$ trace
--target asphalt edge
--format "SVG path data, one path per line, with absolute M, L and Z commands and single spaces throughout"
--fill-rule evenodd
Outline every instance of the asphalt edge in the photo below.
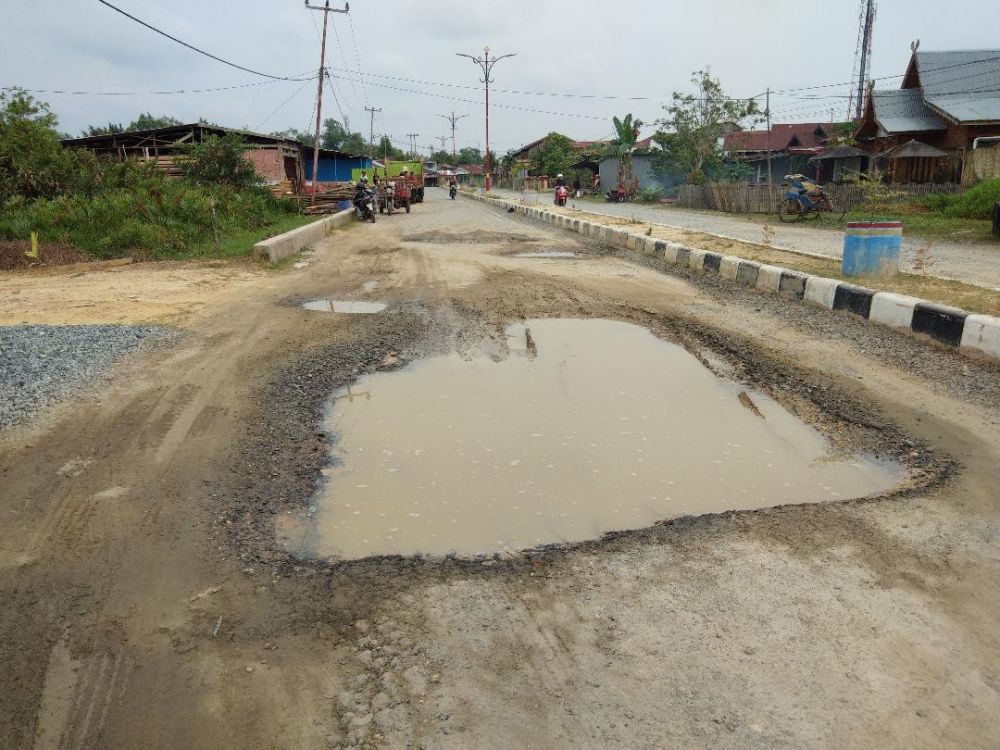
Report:
M 631 253 L 657 259 L 668 265 L 683 266 L 693 270 L 716 275 L 735 284 L 767 293 L 774 293 L 833 311 L 843 311 L 895 330 L 929 337 L 945 345 L 1000 361 L 1000 318 L 966 311 L 927 300 L 889 292 L 878 291 L 850 283 L 699 249 L 631 232 L 624 228 L 605 225 L 572 216 L 479 193 L 464 193 L 467 197 L 515 212 L 522 216 L 594 239 Z

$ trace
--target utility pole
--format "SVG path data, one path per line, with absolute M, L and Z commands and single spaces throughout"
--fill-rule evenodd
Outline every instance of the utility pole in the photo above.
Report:
M 373 158 L 374 140 L 374 114 L 382 111 L 382 108 L 367 107 L 363 108 L 370 113 L 370 158 Z
M 458 115 L 453 111 L 448 115 L 438 115 L 444 118 L 450 123 L 451 129 L 451 137 L 453 148 L 453 168 L 457 176 L 457 155 L 455 135 L 456 124 L 458 120 L 468 116 L 469 115 Z M 442 143 L 442 150 L 444 146 Z
M 770 90 L 768 86 L 766 93 L 766 105 L 765 112 L 767 123 L 767 149 L 766 153 L 767 159 L 767 185 L 772 186 L 771 163 L 771 135 L 772 129 L 770 103 Z
M 491 82 L 490 76 L 492 69 L 499 60 L 515 56 L 515 52 L 490 58 L 490 49 L 486 47 L 482 58 L 467 54 L 461 53 L 456 54 L 470 59 L 482 69 L 484 76 L 481 82 L 485 84 L 485 138 L 486 142 L 485 175 L 485 189 L 488 193 L 491 188 L 489 137 L 489 86 Z
M 323 7 L 312 6 L 305 0 L 305 9 L 316 10 L 323 13 L 323 25 L 318 85 L 315 138 L 313 152 L 312 189 L 310 204 L 315 205 L 318 182 L 319 151 L 320 143 L 322 95 L 325 70 L 325 51 L 329 13 L 348 13 L 349 7 L 345 4 L 345 9 L 336 9 L 330 8 L 330 0 L 326 0 Z
M 419 134 L 407 134 L 407 136 L 410 141 L 410 154 L 414 157 L 416 157 L 417 150 L 416 143 L 416 138 L 419 137 Z

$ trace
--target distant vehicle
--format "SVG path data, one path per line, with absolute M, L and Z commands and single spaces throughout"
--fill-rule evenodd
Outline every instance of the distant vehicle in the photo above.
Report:
M 556 206 L 566 206 L 568 201 L 569 191 L 565 185 L 560 185 L 555 192 L 555 197 L 554 201 Z
M 457 194 L 457 189 L 458 189 L 456 184 L 452 183 L 449 187 L 449 195 L 450 199 L 454 200 Z
M 386 181 L 390 180 L 395 181 L 398 189 L 405 187 L 408 189 L 410 203 L 419 203 L 424 201 L 424 177 L 423 162 L 418 160 L 410 161 L 402 161 L 386 160 L 384 166 L 376 166 L 369 169 L 353 169 L 352 174 L 352 180 L 356 182 L 360 179 L 362 172 L 371 172 Z
M 367 184 L 359 184 L 354 199 L 355 215 L 358 221 L 370 221 L 375 224 L 376 211 L 375 208 L 378 201 L 378 191 L 373 187 L 368 187 Z
M 605 196 L 607 202 L 620 203 L 627 201 L 627 196 L 623 187 L 619 186 L 608 191 Z

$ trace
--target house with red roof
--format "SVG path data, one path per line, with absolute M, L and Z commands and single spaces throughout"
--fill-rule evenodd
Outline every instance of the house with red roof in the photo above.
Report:
M 770 183 L 779 185 L 786 174 L 807 173 L 809 158 L 821 155 L 838 135 L 839 123 L 812 123 L 773 124 L 770 130 L 745 130 L 728 132 L 724 135 L 722 151 L 728 159 L 742 163 L 751 168 L 750 181 L 758 183 L 768 183 L 768 162 L 770 158 Z

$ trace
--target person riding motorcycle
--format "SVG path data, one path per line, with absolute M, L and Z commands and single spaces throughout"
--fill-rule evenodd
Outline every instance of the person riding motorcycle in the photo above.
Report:
M 556 177 L 555 186 L 557 188 L 566 186 L 565 180 L 563 174 L 559 173 Z
M 457 193 L 458 187 L 457 178 L 454 176 L 452 176 L 449 182 L 449 195 L 453 200 Z

